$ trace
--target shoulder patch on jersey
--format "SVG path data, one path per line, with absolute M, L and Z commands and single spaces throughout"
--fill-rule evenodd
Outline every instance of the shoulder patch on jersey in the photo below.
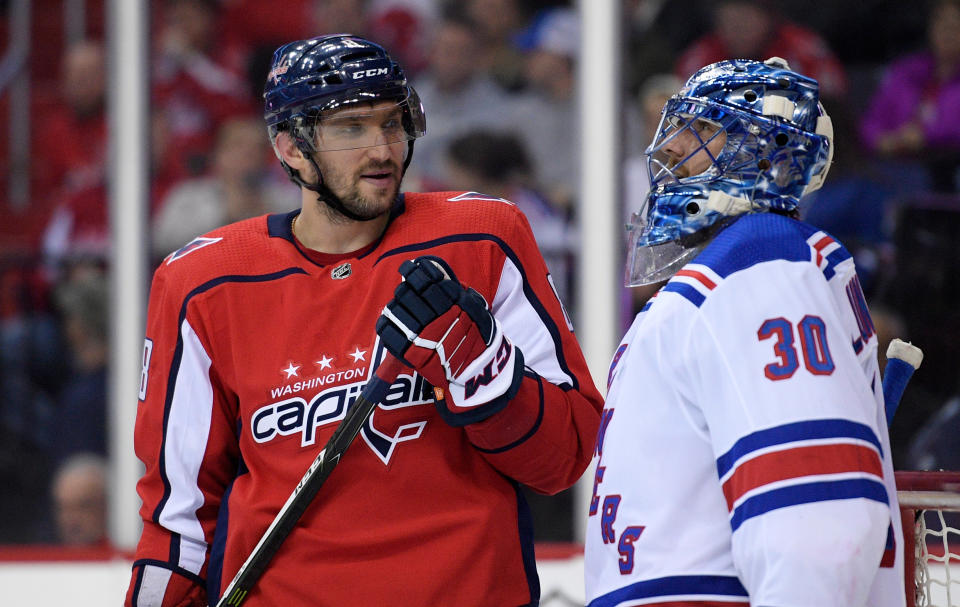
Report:
M 819 266 L 829 280 L 833 275 L 836 265 L 851 257 L 841 244 L 825 233 L 803 222 L 772 213 L 762 213 L 744 216 L 722 231 L 717 236 L 695 260 L 697 264 L 708 267 L 721 277 L 727 277 L 734 273 L 768 261 L 810 262 Z
M 224 238 L 220 237 L 215 238 L 203 237 L 198 237 L 168 256 L 166 263 L 166 265 L 170 265 L 174 261 L 178 260 L 192 252 L 204 247 L 220 242 Z
M 836 266 L 842 262 L 852 257 L 850 253 L 838 242 L 829 235 L 822 231 L 817 231 L 808 238 L 807 242 L 811 248 L 812 254 L 812 260 L 821 270 L 829 281 L 835 273 Z
M 476 192 L 465 192 L 446 200 L 453 202 L 460 201 L 475 200 L 501 202 L 515 207 L 514 203 L 506 199 L 483 194 Z
M 705 301 L 707 295 L 724 279 L 705 264 L 689 263 L 676 273 L 662 289 L 666 292 L 672 292 L 682 296 L 698 307 Z

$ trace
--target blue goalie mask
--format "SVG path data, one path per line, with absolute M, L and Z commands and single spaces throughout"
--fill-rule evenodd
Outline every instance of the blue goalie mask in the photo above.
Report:
M 801 197 L 821 187 L 833 155 L 833 127 L 819 100 L 819 83 L 791 70 L 783 59 L 772 58 L 764 62 L 737 60 L 719 62 L 702 68 L 665 104 L 656 136 L 646 152 L 651 188 L 643 206 L 628 226 L 627 287 L 664 281 L 702 251 L 714 234 L 738 215 L 760 212 L 795 213 Z

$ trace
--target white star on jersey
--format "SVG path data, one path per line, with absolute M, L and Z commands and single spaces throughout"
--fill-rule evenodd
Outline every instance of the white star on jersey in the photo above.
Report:
M 366 352 L 365 350 L 360 350 L 358 346 L 355 351 L 349 354 L 354 360 L 354 362 L 358 362 L 364 360 L 365 360 L 365 356 Z
M 289 363 L 287 368 L 281 370 L 287 374 L 287 379 L 293 377 L 298 376 L 298 371 L 301 366 L 296 366 L 291 363 L 293 362 Z
M 320 360 L 316 361 L 315 360 L 316 364 L 320 365 L 320 370 L 332 367 L 330 366 L 333 359 L 328 357 L 324 354 Z

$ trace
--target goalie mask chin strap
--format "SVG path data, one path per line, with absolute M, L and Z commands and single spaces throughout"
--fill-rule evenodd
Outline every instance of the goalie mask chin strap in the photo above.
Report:
M 346 208 L 341 198 L 325 185 L 320 169 L 312 153 L 305 150 L 301 150 L 312 166 L 318 178 L 318 184 L 311 184 L 301 178 L 298 171 L 291 169 L 287 171 L 293 181 L 301 187 L 314 192 L 318 194 L 318 200 L 323 202 L 334 211 L 352 220 L 364 222 L 376 219 L 379 215 L 372 217 L 360 216 Z M 408 143 L 408 151 L 401 172 L 401 181 L 412 159 L 414 143 L 411 139 Z

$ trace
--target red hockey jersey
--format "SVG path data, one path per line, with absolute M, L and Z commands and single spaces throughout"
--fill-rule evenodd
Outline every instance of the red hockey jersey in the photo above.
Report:
M 150 299 L 135 442 L 146 471 L 138 486 L 144 525 L 126 603 L 137 607 L 164 596 L 164 606 L 206 584 L 211 604 L 240 567 L 384 355 L 373 326 L 401 278 L 397 268 L 405 260 L 429 253 L 446 259 L 462 283 L 482 293 L 510 340 L 522 351 L 525 369 L 521 390 L 505 409 L 478 423 L 458 429 L 445 424 L 434 407 L 431 387 L 413 370 L 399 377 L 246 600 L 248 606 L 441 605 L 497 606 L 537 604 L 539 594 L 530 518 L 518 484 L 550 494 L 567 488 L 581 476 L 592 454 L 602 403 L 524 215 L 506 201 L 473 193 L 404 194 L 383 237 L 359 252 L 336 256 L 303 251 L 290 232 L 294 213 L 255 218 L 215 230 L 168 256 L 155 274 Z

